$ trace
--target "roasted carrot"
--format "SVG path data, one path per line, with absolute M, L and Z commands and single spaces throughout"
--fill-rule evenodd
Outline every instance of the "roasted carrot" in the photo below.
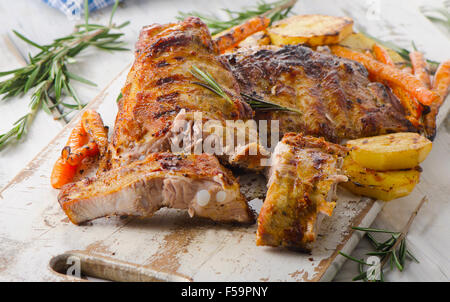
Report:
M 440 64 L 436 72 L 434 79 L 433 86 L 433 90 L 440 95 L 440 99 L 438 103 L 438 107 L 439 106 L 443 103 L 449 92 L 450 82 L 450 60 L 449 60 Z
M 51 184 L 53 188 L 57 189 L 61 188 L 64 185 L 72 181 L 74 176 L 75 176 L 77 170 L 77 166 L 71 166 L 60 157 L 56 162 L 53 168 L 51 175 Z
M 73 166 L 78 166 L 84 158 L 97 155 L 99 153 L 99 149 L 97 144 L 93 141 L 90 141 L 89 143 L 72 151 L 67 157 L 66 162 L 67 160 L 67 163 Z
M 432 87 L 433 91 L 434 91 L 440 95 L 440 98 L 434 103 L 429 106 L 429 113 L 424 116 L 424 124 L 427 137 L 432 141 L 436 134 L 436 118 L 439 111 L 439 108 L 445 100 L 449 92 L 450 80 L 450 60 L 441 63 L 436 71 Z
M 439 96 L 436 92 L 430 90 L 423 86 L 422 82 L 414 76 L 403 72 L 396 68 L 377 61 L 364 54 L 354 51 L 342 46 L 335 45 L 330 47 L 334 54 L 341 57 L 357 61 L 364 65 L 369 72 L 370 73 L 387 82 L 397 85 L 408 92 L 415 97 L 421 104 L 426 105 L 436 102 Z
M 397 85 L 391 83 L 389 86 L 394 94 L 398 98 L 408 114 L 407 118 L 414 126 L 418 127 L 420 124 L 420 120 L 419 120 L 423 110 L 423 108 L 412 95 Z M 373 51 L 375 58 L 382 63 L 386 64 L 395 68 L 395 64 L 391 58 L 387 50 L 383 47 L 377 44 L 373 44 Z
M 107 146 L 108 140 L 108 134 L 104 125 L 101 117 L 97 111 L 91 110 L 86 110 L 82 116 L 82 124 L 84 129 L 88 133 L 92 140 L 94 140 L 102 154 L 104 153 Z
M 83 145 L 88 142 L 88 136 L 82 124 L 81 120 L 78 124 L 77 123 L 71 132 L 71 133 L 66 144 L 66 146 L 70 147 L 71 148 L 77 148 Z
M 373 50 L 374 56 L 377 60 L 383 63 L 391 66 L 395 66 L 395 65 L 387 50 L 383 47 L 378 44 L 375 43 L 373 46 Z
M 66 144 L 61 153 L 60 157 L 55 164 L 51 176 L 51 183 L 54 188 L 59 188 L 72 181 L 80 164 L 84 158 L 98 154 L 99 150 L 106 151 L 108 140 L 107 135 L 107 131 L 100 116 L 96 111 L 90 110 L 85 110 L 79 123 L 75 126 L 70 135 Z
M 242 24 L 236 26 L 222 33 L 220 33 L 213 38 L 217 46 L 219 53 L 223 53 L 227 49 L 234 47 L 246 38 L 251 35 L 259 31 L 266 29 L 270 23 L 270 19 L 266 17 L 260 16 L 248 20 Z
M 417 51 L 412 51 L 409 55 L 413 69 L 413 73 L 423 84 L 426 88 L 431 88 L 431 82 L 430 78 L 428 65 L 422 53 L 421 53 Z

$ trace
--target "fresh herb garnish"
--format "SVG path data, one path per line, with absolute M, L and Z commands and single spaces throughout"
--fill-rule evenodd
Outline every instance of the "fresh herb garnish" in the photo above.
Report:
M 0 77 L 12 75 L 9 79 L 0 82 L 0 95 L 4 94 L 3 99 L 27 93 L 28 91 L 33 90 L 29 107 L 29 112 L 16 121 L 8 132 L 0 135 L 0 149 L 8 144 L 12 138 L 20 139 L 25 134 L 37 111 L 41 108 L 48 113 L 55 108 L 61 108 L 59 118 L 63 118 L 73 111 L 82 109 L 85 105 L 79 99 L 70 81 L 74 80 L 88 85 L 95 86 L 92 82 L 78 75 L 71 73 L 66 66 L 77 61 L 73 58 L 89 46 L 96 47 L 103 50 L 116 51 L 128 50 L 123 47 L 124 43 L 118 40 L 125 34 L 121 33 L 114 33 L 110 31 L 120 29 L 129 24 L 129 22 L 117 25 L 112 22 L 113 17 L 119 2 L 115 1 L 108 26 L 88 23 L 88 10 L 85 11 L 85 23 L 77 25 L 74 32 L 67 36 L 56 39 L 49 45 L 41 45 L 27 38 L 16 31 L 12 31 L 17 37 L 41 51 L 35 55 L 29 55 L 27 66 L 9 71 L 0 72 Z M 63 102 L 63 95 L 69 96 L 75 103 Z M 85 7 L 87 7 L 87 0 L 85 0 Z
M 249 105 L 251 106 L 253 110 L 266 111 L 289 111 L 294 112 L 300 114 L 302 114 L 302 112 L 296 109 L 282 106 L 278 104 L 267 101 L 255 96 L 250 95 L 243 93 L 241 93 L 241 94 Z
M 192 83 L 203 87 L 211 91 L 224 98 L 229 102 L 233 104 L 233 102 L 217 82 L 207 71 L 203 71 L 194 65 L 190 71 L 192 75 L 198 79 L 204 82 L 194 82 Z M 290 111 L 295 112 L 301 114 L 299 110 L 282 106 L 253 96 L 242 93 L 240 94 L 245 100 L 252 108 L 253 110 L 266 111 L 274 110 L 283 111 Z
M 381 257 L 380 268 L 380 280 L 372 280 L 375 281 L 384 281 L 383 267 L 389 262 L 391 271 L 395 266 L 399 271 L 403 271 L 406 263 L 406 257 L 418 263 L 419 262 L 407 247 L 406 236 L 415 217 L 417 216 L 418 212 L 422 206 L 428 199 L 424 196 L 421 201 L 412 214 L 407 223 L 404 227 L 401 232 L 399 232 L 370 228 L 352 227 L 352 229 L 366 232 L 366 236 L 374 247 L 375 251 L 366 253 L 367 256 L 377 256 Z M 368 281 L 369 279 L 367 273 L 364 269 L 367 266 L 372 266 L 373 264 L 366 263 L 363 259 L 357 259 L 340 251 L 339 253 L 350 260 L 359 264 L 359 274 L 351 280 L 355 281 L 360 280 Z M 382 242 L 377 241 L 372 234 L 370 234 L 375 232 L 380 233 L 390 234 L 389 238 Z
M 255 7 L 249 7 L 243 11 L 235 11 L 228 9 L 221 9 L 228 14 L 229 18 L 228 20 L 224 21 L 213 15 L 206 15 L 196 12 L 191 12 L 187 13 L 179 12 L 178 20 L 182 20 L 189 16 L 198 16 L 209 28 L 213 35 L 240 24 L 251 18 L 258 16 L 264 16 L 271 19 L 271 22 L 273 22 L 286 18 L 297 1 L 298 0 L 283 0 L 270 3 L 261 0 Z
M 194 65 L 191 70 L 191 74 L 199 80 L 205 82 L 193 82 L 194 84 L 199 85 L 213 92 L 222 97 L 232 104 L 234 104 L 234 103 L 230 98 L 224 91 L 222 88 L 207 71 L 203 71 Z

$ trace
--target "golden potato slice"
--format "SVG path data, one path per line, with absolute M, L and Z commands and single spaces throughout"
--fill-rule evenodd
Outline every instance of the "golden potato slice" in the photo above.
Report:
M 432 142 L 426 138 L 416 133 L 408 133 L 397 133 L 366 138 L 351 140 L 347 142 L 347 146 L 351 149 L 350 154 L 353 160 L 362 166 L 368 168 L 381 171 L 391 170 L 408 169 L 418 166 L 428 155 L 432 148 Z
M 383 172 L 365 168 L 353 161 L 349 155 L 344 160 L 342 171 L 349 179 L 347 183 L 341 183 L 342 186 L 354 193 L 359 195 L 366 196 L 386 201 L 409 195 L 419 181 L 421 169 L 417 167 L 413 169 L 404 170 L 388 171 Z
M 367 51 L 371 52 L 376 41 L 372 39 L 361 33 L 352 33 L 340 42 L 339 41 L 339 45 L 344 46 L 356 51 L 363 53 Z M 394 63 L 404 63 L 406 62 L 398 53 L 391 49 L 385 47 Z
M 338 17 L 322 15 L 296 15 L 280 21 L 268 28 L 268 32 L 271 39 L 272 43 L 279 46 L 289 44 L 306 44 L 310 46 L 318 46 L 338 43 L 353 32 L 353 19 L 346 17 Z

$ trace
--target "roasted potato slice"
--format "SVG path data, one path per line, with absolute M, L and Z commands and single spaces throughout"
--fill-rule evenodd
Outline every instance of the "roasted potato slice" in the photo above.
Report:
M 432 148 L 432 142 L 426 138 L 416 133 L 405 132 L 358 139 L 348 141 L 347 146 L 351 149 L 350 154 L 353 160 L 364 167 L 380 171 L 406 169 L 414 168 L 426 158 Z
M 419 181 L 421 169 L 418 167 L 406 170 L 386 171 L 383 172 L 365 168 L 353 161 L 349 155 L 344 160 L 342 171 L 348 178 L 348 182 L 339 184 L 354 193 L 360 195 L 374 198 L 385 201 L 389 201 L 401 197 L 409 195 Z
M 346 17 L 338 17 L 322 15 L 296 15 L 280 21 L 271 26 L 268 30 L 272 43 L 279 46 L 289 44 L 305 44 L 311 46 L 318 46 L 338 43 L 353 32 L 353 19 Z
M 352 33 L 346 37 L 346 38 L 339 42 L 339 45 L 344 46 L 356 51 L 363 53 L 367 51 L 372 51 L 373 45 L 377 42 L 372 39 L 361 33 Z M 394 63 L 400 63 L 404 64 L 405 60 L 396 52 L 392 49 L 386 48 L 390 56 Z

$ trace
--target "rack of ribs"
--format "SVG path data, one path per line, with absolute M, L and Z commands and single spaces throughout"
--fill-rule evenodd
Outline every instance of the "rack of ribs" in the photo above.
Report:
M 214 156 L 205 153 L 185 156 L 171 153 L 171 143 L 182 130 L 190 130 L 179 126 L 188 120 L 187 126 L 195 128 L 191 120 L 198 111 L 202 113 L 201 121 L 216 120 L 224 127 L 227 120 L 247 120 L 252 118 L 253 112 L 247 103 L 241 100 L 239 87 L 227 64 L 219 57 L 206 25 L 197 18 L 191 17 L 181 22 L 162 25 L 156 24 L 143 28 L 136 46 L 135 61 L 129 73 L 120 99 L 112 138 L 105 153 L 101 158 L 97 176 L 63 186 L 58 198 L 59 203 L 72 222 L 77 224 L 100 217 L 114 215 L 150 216 L 162 206 L 188 210 L 189 214 L 208 218 L 219 221 L 253 222 L 254 218 L 240 192 L 238 183 Z M 191 72 L 193 65 L 211 74 L 229 96 L 230 101 L 193 82 L 197 80 Z M 247 148 L 243 145 L 236 148 L 236 154 L 221 158 L 229 163 L 238 165 L 247 163 Z M 200 137 L 190 145 L 194 147 L 204 139 L 202 132 Z M 187 153 L 194 150 L 181 149 Z
M 201 112 L 203 124 L 210 120 L 217 121 L 224 127 L 227 120 L 235 121 L 240 120 L 246 121 L 253 118 L 253 112 L 248 104 L 241 100 L 239 87 L 227 63 L 218 56 L 215 44 L 212 40 L 207 26 L 197 18 L 191 17 L 181 22 L 162 25 L 156 24 L 143 28 L 136 46 L 135 61 L 128 75 L 126 83 L 123 89 L 109 151 L 109 155 L 102 164 L 102 170 L 118 167 L 144 157 L 154 152 L 171 150 L 171 144 L 182 128 L 186 132 L 183 122 L 189 121 L 188 126 L 193 127 L 192 119 L 195 112 Z M 193 66 L 211 74 L 228 95 L 232 102 L 195 83 L 200 81 L 191 73 Z M 199 145 L 207 134 L 201 135 L 191 143 L 192 149 L 182 151 L 194 152 L 193 148 Z M 231 161 L 236 157 L 232 153 L 224 161 Z
M 323 214 L 331 216 L 335 205 L 337 183 L 347 181 L 346 177 L 340 174 L 341 159 L 347 152 L 345 147 L 329 143 L 322 139 L 295 133 L 287 133 L 277 145 L 272 155 L 272 165 L 268 171 L 268 191 L 258 218 L 257 245 L 281 246 L 303 250 L 308 250 L 311 242 L 315 241 L 317 230 Z
M 319 137 L 323 137 L 329 141 L 339 143 L 346 139 L 373 136 L 393 132 L 417 131 L 405 117 L 405 111 L 398 100 L 384 84 L 369 81 L 367 69 L 357 62 L 337 57 L 328 53 L 314 51 L 309 48 L 298 45 L 288 45 L 280 48 L 271 46 L 255 48 L 245 48 L 234 53 L 222 55 L 230 64 L 242 92 L 288 107 L 298 109 L 302 114 L 290 111 L 279 111 L 257 112 L 256 119 L 263 120 L 279 120 L 281 134 L 289 132 L 300 132 Z
M 229 222 L 251 223 L 255 220 L 253 214 L 249 208 L 246 201 L 239 191 L 239 186 L 232 174 L 220 164 L 214 156 L 206 154 L 198 155 L 178 155 L 170 153 L 153 153 L 145 159 L 111 170 L 94 177 L 66 185 L 59 195 L 58 199 L 62 208 L 73 223 L 78 224 L 100 217 L 115 215 L 130 215 L 140 217 L 150 217 L 158 210 L 163 207 L 179 209 L 187 209 L 190 216 L 198 216 L 212 219 L 216 221 Z

